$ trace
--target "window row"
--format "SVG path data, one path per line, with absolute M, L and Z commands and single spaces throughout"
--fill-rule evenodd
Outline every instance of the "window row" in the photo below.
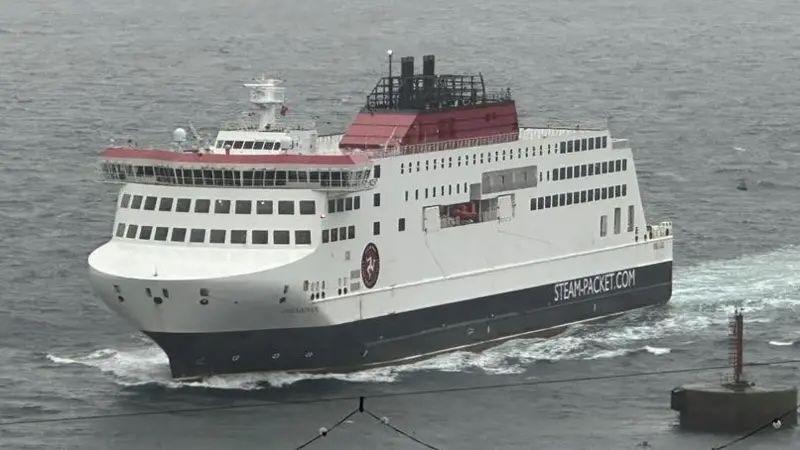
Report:
M 351 225 L 346 227 L 344 226 L 338 228 L 334 228 L 322 230 L 322 243 L 335 242 L 342 240 L 355 239 L 355 226 Z
M 530 203 L 530 210 L 538 210 L 556 207 L 622 197 L 627 196 L 627 185 L 618 185 L 564 193 L 548 195 L 541 197 L 531 198 Z
M 120 208 L 155 210 L 166 212 L 190 212 L 192 208 L 192 198 L 180 198 L 162 197 L 135 195 L 124 193 L 120 201 Z M 273 214 L 273 201 L 269 200 L 214 200 L 213 205 L 213 213 L 218 214 L 228 214 L 232 211 L 238 214 L 251 214 L 255 210 L 256 214 Z M 194 205 L 193 212 L 198 213 L 207 213 L 211 212 L 212 201 L 208 199 L 194 199 Z M 316 213 L 315 201 L 311 200 L 300 200 L 298 210 L 301 215 L 312 215 Z M 278 215 L 295 215 L 295 201 L 278 201 Z
M 224 149 L 267 150 L 280 150 L 281 146 L 281 142 L 261 141 L 229 141 L 218 140 L 216 143 L 216 148 Z
M 328 199 L 328 213 L 340 212 L 360 209 L 360 196 L 355 196 L 351 197 L 347 197 L 332 199 Z
M 115 233 L 117 237 L 132 239 L 178 242 L 188 242 L 192 243 L 231 244 L 269 244 L 269 230 L 229 230 L 213 229 L 209 230 L 194 228 L 190 229 L 178 227 L 171 228 L 167 227 L 119 223 Z M 288 230 L 274 230 L 272 243 L 278 245 L 288 245 L 292 243 L 291 238 L 292 232 Z M 311 244 L 311 230 L 294 230 L 294 245 L 306 245 Z
M 233 186 L 256 187 L 284 186 L 301 184 L 305 186 L 310 185 L 326 187 L 357 187 L 369 182 L 371 169 L 353 170 L 329 170 L 323 169 L 306 171 L 296 170 L 257 169 L 251 170 L 201 169 L 176 168 L 164 166 L 146 166 L 112 163 L 104 163 L 101 168 L 106 179 L 123 181 L 129 178 L 146 182 L 155 182 L 163 184 L 168 184 L 206 186 Z
M 556 168 L 552 169 L 552 179 L 555 181 L 574 178 L 590 176 L 623 171 L 627 171 L 627 159 L 614 160 L 564 167 Z
M 597 137 L 592 137 L 560 142 L 559 149 L 562 154 L 598 149 L 602 149 L 607 147 L 607 136 L 599 136 Z
M 421 190 L 425 200 L 430 197 L 434 198 L 437 197 L 437 191 L 439 196 L 459 194 L 468 192 L 468 182 L 451 185 L 434 186 L 430 188 L 418 189 L 414 189 L 414 200 L 420 200 L 420 192 Z M 410 201 L 410 191 L 405 191 L 405 201 Z

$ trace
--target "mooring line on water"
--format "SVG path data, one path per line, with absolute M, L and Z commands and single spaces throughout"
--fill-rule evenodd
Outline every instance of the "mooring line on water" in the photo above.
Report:
M 722 450 L 751 437 L 772 426 L 777 429 L 781 427 L 783 419 L 787 416 L 800 409 L 800 403 L 793 408 L 776 417 L 770 421 L 736 438 L 721 445 L 712 448 L 712 450 Z
M 362 397 L 375 399 L 408 396 L 429 395 L 449 393 L 498 389 L 568 383 L 574 383 L 664 375 L 729 369 L 729 365 L 710 366 L 614 374 L 527 381 L 446 388 L 376 393 L 362 396 L 347 396 L 314 398 L 310 399 L 262 402 L 257 402 L 246 404 L 234 404 L 203 407 L 170 409 L 120 413 L 114 413 L 50 418 L 13 420 L 0 422 L 0 427 L 17 425 L 92 420 L 170 414 L 195 413 L 269 407 L 299 405 L 357 400 Z M 769 366 L 800 363 L 800 359 L 792 359 L 749 363 L 742 365 L 746 367 Z

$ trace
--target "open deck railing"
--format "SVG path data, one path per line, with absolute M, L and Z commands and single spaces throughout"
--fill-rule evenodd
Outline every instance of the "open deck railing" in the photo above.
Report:
M 449 140 L 430 143 L 415 144 L 398 146 L 388 146 L 382 149 L 374 150 L 369 151 L 373 157 L 380 158 L 412 154 L 416 154 L 471 147 L 509 142 L 515 141 L 519 139 L 519 132 L 511 132 L 507 133 L 481 137 Z

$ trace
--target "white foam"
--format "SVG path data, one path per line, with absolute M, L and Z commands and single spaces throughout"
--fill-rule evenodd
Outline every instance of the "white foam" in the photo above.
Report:
M 791 346 L 795 343 L 791 341 L 778 341 L 770 340 L 772 341 L 768 341 L 769 346 L 770 345 L 777 346 Z

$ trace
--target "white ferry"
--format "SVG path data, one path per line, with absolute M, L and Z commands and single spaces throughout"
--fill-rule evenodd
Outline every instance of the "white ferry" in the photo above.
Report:
M 321 136 L 312 128 L 293 128 L 283 116 L 285 89 L 276 79 L 260 79 L 248 84 L 258 119 L 222 128 L 211 143 L 189 147 L 184 130 L 175 130 L 173 145 L 167 149 L 107 148 L 101 155 L 102 178 L 121 185 L 111 239 L 89 255 L 90 277 L 95 292 L 107 305 L 155 341 L 168 355 L 173 377 L 184 378 L 243 371 L 341 371 L 408 361 L 442 352 L 485 345 L 668 301 L 671 295 L 673 242 L 670 222 L 647 225 L 630 146 L 626 140 L 612 139 L 606 127 L 520 127 L 511 93 L 487 94 L 482 76 L 435 74 L 433 55 L 424 56 L 422 74 L 415 74 L 413 57 L 402 57 L 400 74 L 381 78 L 344 134 Z

